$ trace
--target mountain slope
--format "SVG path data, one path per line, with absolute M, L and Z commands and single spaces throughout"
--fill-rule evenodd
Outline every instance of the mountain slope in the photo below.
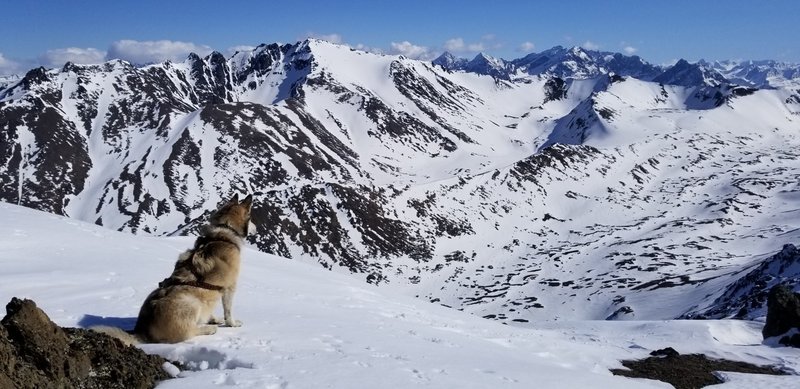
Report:
M 219 53 L 137 68 L 118 60 L 99 65 L 67 65 L 58 70 L 35 69 L 0 91 L 0 199 L 125 231 L 163 235 L 191 233 L 221 199 L 235 192 L 256 193 L 254 216 L 258 229 L 251 242 L 267 252 L 357 274 L 366 282 L 397 285 L 412 295 L 509 323 L 545 319 L 663 319 L 692 314 L 710 304 L 756 260 L 800 239 L 798 221 L 800 100 L 792 89 L 751 89 L 725 82 L 706 84 L 706 78 L 678 77 L 685 84 L 649 82 L 654 70 L 630 56 L 614 61 L 629 70 L 596 67 L 598 53 L 553 48 L 587 60 L 561 63 L 571 72 L 527 74 L 521 71 L 506 79 L 444 68 L 425 62 L 362 52 L 315 39 L 293 44 L 260 46 L 225 59 Z M 656 297 L 667 302 L 656 307 L 648 302 Z

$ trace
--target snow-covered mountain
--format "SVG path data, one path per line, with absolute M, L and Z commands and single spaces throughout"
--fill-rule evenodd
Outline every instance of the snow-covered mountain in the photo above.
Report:
M 651 80 L 664 71 L 661 67 L 648 63 L 637 56 L 628 56 L 618 53 L 589 50 L 579 47 L 565 48 L 561 46 L 557 46 L 542 52 L 529 54 L 523 57 L 510 61 L 495 58 L 483 53 L 478 54 L 474 59 L 470 60 L 454 57 L 450 52 L 446 52 L 432 62 L 448 70 L 458 70 L 493 76 L 502 79 L 508 79 L 536 75 L 556 76 L 562 78 L 576 78 L 580 79 L 591 78 L 609 74 L 634 77 L 643 80 Z
M 722 75 L 715 70 L 701 63 L 691 63 L 681 58 L 680 60 L 652 80 L 662 84 L 684 86 L 684 87 L 703 86 L 716 87 L 728 82 Z
M 264 251 L 355 273 L 370 283 L 398 285 L 411 295 L 513 324 L 539 319 L 658 319 L 708 314 L 727 288 L 786 244 L 800 242 L 800 92 L 789 88 L 758 89 L 728 81 L 692 84 L 692 69 L 681 63 L 663 71 L 635 57 L 559 48 L 511 62 L 478 55 L 472 72 L 396 56 L 372 54 L 317 40 L 261 46 L 226 58 L 218 53 L 137 68 L 119 60 L 97 65 L 66 64 L 62 69 L 34 69 L 0 91 L 0 199 L 129 232 L 163 235 L 189 233 L 224 198 L 235 192 L 256 192 L 254 219 L 259 228 L 252 242 Z M 682 297 L 676 305 L 653 303 L 676 294 Z M 504 67 L 514 68 L 508 76 L 483 74 Z
M 729 60 L 725 61 L 714 61 L 710 62 L 704 61 L 699 61 L 714 69 L 731 81 L 741 85 L 745 85 L 760 88 L 800 88 L 800 64 L 787 63 L 772 60 L 750 61 L 736 61 Z
M 462 70 L 464 65 L 469 61 L 464 58 L 455 57 L 451 52 L 446 51 L 438 57 L 431 62 L 435 65 L 438 65 L 445 69 L 450 70 Z
M 7 87 L 8 85 L 19 81 L 20 77 L 16 75 L 0 75 L 0 89 Z

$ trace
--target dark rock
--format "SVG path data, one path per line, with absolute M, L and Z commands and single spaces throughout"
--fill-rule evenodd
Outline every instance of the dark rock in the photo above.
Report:
M 800 333 L 796 333 L 791 336 L 786 336 L 782 337 L 779 341 L 780 344 L 792 347 L 800 348 Z
M 674 357 L 678 356 L 681 354 L 675 350 L 675 349 L 671 347 L 667 347 L 667 348 L 656 350 L 651 352 L 650 355 L 653 356 Z
M 634 313 L 634 309 L 629 306 L 622 306 L 613 313 L 607 317 L 606 316 L 606 320 L 616 320 L 621 318 L 626 315 L 630 315 Z
M 768 298 L 768 306 L 766 323 L 762 332 L 764 338 L 783 335 L 794 328 L 800 329 L 800 294 L 794 292 L 788 287 L 784 285 L 779 285 L 771 288 Z
M 546 102 L 565 99 L 567 96 L 568 86 L 565 80 L 558 77 L 554 77 L 547 80 L 544 87 L 545 91 L 545 97 L 544 102 Z
M 48 81 L 47 70 L 43 67 L 39 67 L 35 68 L 28 71 L 22 81 L 23 86 L 27 89 L 29 89 L 34 86 Z
M 90 389 L 113 388 L 153 388 L 158 381 L 168 378 L 162 367 L 166 360 L 158 356 L 148 355 L 138 348 L 123 345 L 120 341 L 103 334 L 83 329 L 57 327 L 33 301 L 13 298 L 6 307 L 7 313 L 0 326 L 0 388 L 81 388 Z
M 681 355 L 673 349 L 669 347 L 651 353 L 652 357 L 640 360 L 626 360 L 621 363 L 628 369 L 611 369 L 612 374 L 628 377 L 653 379 L 669 383 L 677 389 L 695 389 L 724 382 L 713 373 L 723 371 L 756 374 L 784 375 L 788 374 L 772 366 L 760 366 L 738 361 L 719 359 L 711 359 L 702 354 L 693 354 Z

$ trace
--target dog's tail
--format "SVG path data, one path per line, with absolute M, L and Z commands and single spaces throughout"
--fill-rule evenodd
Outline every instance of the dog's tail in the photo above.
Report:
M 90 330 L 97 332 L 102 333 L 120 340 L 127 345 L 136 345 L 145 342 L 143 338 L 137 334 L 126 331 L 120 328 L 116 327 L 102 325 L 98 325 L 89 327 Z

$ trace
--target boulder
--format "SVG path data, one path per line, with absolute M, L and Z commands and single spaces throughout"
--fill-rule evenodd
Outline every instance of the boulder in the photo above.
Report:
M 762 331 L 764 338 L 785 335 L 793 329 L 800 330 L 800 294 L 793 292 L 787 285 L 777 285 L 770 290 L 768 298 L 767 314 L 766 323 Z M 787 342 L 791 340 L 791 337 L 787 336 Z M 782 338 L 781 343 L 785 343 Z
M 158 356 L 149 355 L 137 348 L 125 345 L 118 340 L 103 334 L 83 329 L 58 327 L 32 300 L 13 298 L 6 308 L 7 314 L 0 322 L 0 388 L 43 388 L 47 387 L 96 389 L 105 388 L 153 388 L 159 381 L 169 377 L 162 367 L 167 361 Z

